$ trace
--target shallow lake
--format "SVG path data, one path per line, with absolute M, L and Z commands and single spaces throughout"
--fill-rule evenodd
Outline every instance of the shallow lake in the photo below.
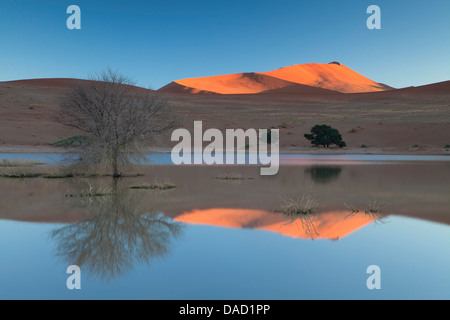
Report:
M 18 179 L 0 178 L 0 299 L 217 299 L 221 300 L 252 299 L 450 299 L 450 162 L 444 158 L 409 158 L 390 156 L 379 157 L 284 155 L 278 176 L 261 177 L 257 166 L 169 166 L 167 162 L 170 156 L 164 155 L 155 163 L 159 166 L 140 166 L 135 170 L 143 175 L 113 181 L 108 177 L 59 179 Z M 65 272 L 70 265 L 80 266 L 81 290 L 68 290 L 66 283 L 70 275 Z M 57 155 L 0 155 L 0 159 L 29 159 L 49 162 L 59 160 Z M 172 183 L 176 188 L 168 190 L 136 189 L 132 188 L 152 185 L 155 181 Z M 369 290 L 367 283 L 369 278 L 380 284 L 381 289 Z M 379 274 L 367 273 L 368 266 L 379 266 Z
M 326 165 L 339 164 L 368 164 L 392 162 L 421 162 L 425 161 L 440 162 L 450 162 L 450 156 L 442 155 L 443 156 L 427 155 L 375 155 L 371 154 L 363 155 L 359 154 L 355 155 L 348 154 L 336 155 L 293 154 L 279 154 L 280 164 L 289 165 L 322 164 Z M 67 158 L 70 158 L 70 155 L 62 154 L 48 154 L 44 153 L 26 154 L 17 154 L 12 153 L 8 154 L 0 154 L 0 161 L 5 160 L 17 160 L 15 159 L 41 161 L 48 164 L 56 164 L 62 162 Z M 141 162 L 142 164 L 163 165 L 173 165 L 171 155 L 167 153 L 162 153 L 158 154 L 150 154 L 146 156 L 146 159 Z M 243 158 L 244 162 L 249 164 L 249 154 L 242 156 L 235 156 L 235 161 L 237 164 L 237 159 Z M 196 155 L 193 153 L 192 158 Z

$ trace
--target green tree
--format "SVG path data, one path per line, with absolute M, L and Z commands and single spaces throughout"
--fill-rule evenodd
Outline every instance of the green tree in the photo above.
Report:
M 315 125 L 311 130 L 311 134 L 305 134 L 304 137 L 310 141 L 312 145 L 319 146 L 323 146 L 327 148 L 332 145 L 336 145 L 341 148 L 346 147 L 346 143 L 342 139 L 342 137 L 338 130 L 331 127 L 327 125 Z

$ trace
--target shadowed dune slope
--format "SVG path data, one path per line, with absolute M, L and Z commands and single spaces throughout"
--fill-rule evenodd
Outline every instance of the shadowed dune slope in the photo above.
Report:
M 276 89 L 272 89 L 261 92 L 260 94 L 267 94 L 290 95 L 295 94 L 308 95 L 320 95 L 329 94 L 327 95 L 334 94 L 342 94 L 342 93 L 335 91 L 306 85 L 298 84 L 292 84 L 292 85 L 281 88 Z
M 179 93 L 194 94 L 216 94 L 215 92 L 207 91 L 194 88 L 186 86 L 176 83 L 178 82 L 173 82 L 157 90 L 160 92 L 175 93 L 175 94 Z

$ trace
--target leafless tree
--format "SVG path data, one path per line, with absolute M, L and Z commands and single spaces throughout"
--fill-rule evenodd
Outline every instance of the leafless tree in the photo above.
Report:
M 153 91 L 133 86 L 131 80 L 119 73 L 109 69 L 91 77 L 90 81 L 80 83 L 68 94 L 61 106 L 60 111 L 56 118 L 59 123 L 80 130 L 87 138 L 77 148 L 76 152 L 79 162 L 85 164 L 87 168 L 100 167 L 110 168 L 114 177 L 121 177 L 121 166 L 136 160 L 142 160 L 145 156 L 147 143 L 149 139 L 155 138 L 175 126 L 176 122 L 174 118 L 169 112 L 166 99 Z

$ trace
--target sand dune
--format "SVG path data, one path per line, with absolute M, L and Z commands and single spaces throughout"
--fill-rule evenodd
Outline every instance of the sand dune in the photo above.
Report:
M 287 89 L 287 92 L 280 90 L 281 93 L 312 93 L 317 94 L 329 92 L 330 91 L 314 91 L 311 87 L 316 88 L 320 88 L 343 93 L 374 92 L 392 89 L 388 86 L 383 84 L 377 83 L 363 76 L 343 65 L 334 63 L 325 64 L 312 63 L 291 66 L 268 72 L 260 73 L 241 73 L 208 77 L 194 78 L 178 80 L 160 89 L 160 91 L 178 93 L 208 93 L 231 94 L 250 94 L 266 92 L 272 92 L 281 89 Z

